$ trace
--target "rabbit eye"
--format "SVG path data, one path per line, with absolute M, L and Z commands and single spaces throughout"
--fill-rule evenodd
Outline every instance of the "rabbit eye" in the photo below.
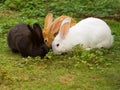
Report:
M 60 44 L 55 45 L 58 47 L 59 45 Z
M 56 37 L 57 33 L 56 34 L 55 32 L 54 37 Z
M 44 42 L 47 42 L 47 40 L 44 40 Z

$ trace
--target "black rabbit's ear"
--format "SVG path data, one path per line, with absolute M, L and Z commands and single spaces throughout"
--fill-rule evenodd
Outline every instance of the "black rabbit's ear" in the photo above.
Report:
M 36 36 L 33 36 L 37 38 L 38 41 L 39 39 L 39 43 L 44 43 L 44 40 L 41 27 L 40 28 L 39 24 L 35 23 L 33 25 L 33 29 L 36 34 Z
M 32 32 L 33 32 L 33 30 L 31 26 L 29 25 L 27 25 L 28 29 Z
M 43 37 L 42 32 L 42 30 L 39 24 L 35 23 L 33 24 L 33 28 L 36 33 L 39 37 L 40 38 L 42 38 Z

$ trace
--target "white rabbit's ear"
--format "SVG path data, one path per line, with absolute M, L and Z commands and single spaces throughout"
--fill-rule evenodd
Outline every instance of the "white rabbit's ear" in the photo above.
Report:
M 52 13 L 48 13 L 45 19 L 44 29 L 50 29 L 50 28 L 52 24 L 53 18 L 53 14 Z
M 70 27 L 71 19 L 70 18 L 66 18 L 66 20 L 65 18 L 61 24 L 60 28 L 60 32 L 59 32 L 61 37 L 64 38 L 65 38 L 65 37 L 68 32 Z

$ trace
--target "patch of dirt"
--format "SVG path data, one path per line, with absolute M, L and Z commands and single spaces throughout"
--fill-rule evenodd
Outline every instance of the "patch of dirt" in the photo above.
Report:
M 71 74 L 66 74 L 59 76 L 59 81 L 63 84 L 67 84 L 75 80 L 76 76 Z
M 6 85 L 2 84 L 0 86 L 0 90 L 9 90 L 9 89 Z
M 0 12 L 0 16 L 5 16 L 3 17 L 10 16 L 14 16 L 15 14 L 16 13 L 10 10 L 4 10 Z

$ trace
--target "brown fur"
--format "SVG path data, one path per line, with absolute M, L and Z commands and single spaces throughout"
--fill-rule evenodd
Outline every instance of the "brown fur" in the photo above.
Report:
M 46 16 L 46 18 L 45 18 L 44 30 L 43 30 L 43 37 L 44 37 L 44 40 L 47 46 L 51 47 L 52 42 L 57 34 L 58 34 L 60 28 L 60 26 L 62 22 L 65 18 L 68 18 L 68 17 L 71 18 L 71 23 L 70 23 L 70 27 L 74 26 L 76 24 L 76 21 L 74 19 L 68 16 L 65 15 L 63 15 L 57 18 L 53 21 L 53 15 L 50 13 Z M 53 21 L 53 22 L 52 21 Z

